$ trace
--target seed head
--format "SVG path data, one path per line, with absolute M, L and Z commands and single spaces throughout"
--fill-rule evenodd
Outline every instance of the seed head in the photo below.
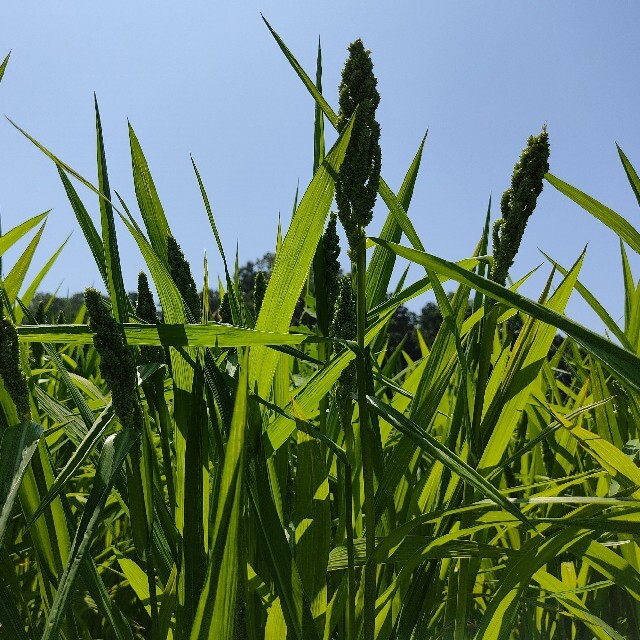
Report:
M 349 143 L 336 184 L 336 199 L 340 220 L 344 228 L 351 252 L 358 245 L 364 234 L 364 228 L 370 223 L 378 189 L 381 169 L 380 127 L 374 116 L 380 99 L 369 51 L 365 50 L 363 43 L 359 38 L 349 46 L 349 55 L 343 71 L 339 92 L 338 130 L 342 132 L 358 106 L 358 115 L 354 124 Z
M 114 412 L 124 428 L 142 428 L 142 415 L 137 392 L 137 374 L 134 359 L 125 339 L 120 327 L 113 317 L 103 300 L 99 292 L 94 289 L 86 289 L 85 294 L 85 303 L 90 317 L 89 326 L 94 333 L 93 342 L 96 349 L 101 357 L 100 370 L 112 393 L 112 401 Z
M 227 324 L 233 324 L 230 301 L 229 293 L 228 292 L 224 294 L 221 302 L 219 310 L 220 322 Z
M 522 239 L 528 219 L 535 209 L 537 199 L 543 188 L 543 179 L 549 168 L 549 141 L 545 124 L 539 136 L 530 136 L 520 159 L 514 167 L 510 188 L 505 191 L 501 200 L 501 208 L 502 218 L 495 223 L 493 230 L 493 247 L 494 261 L 490 278 L 503 286 L 506 282 L 508 271 L 512 265 Z
M 0 321 L 0 376 L 3 380 L 4 385 L 16 407 L 19 419 L 23 421 L 32 419 L 29 403 L 29 393 L 26 378 L 20 366 L 18 335 L 14 326 L 4 315 Z
M 168 259 L 168 263 L 170 274 L 184 301 L 189 310 L 195 319 L 201 318 L 200 304 L 200 300 L 197 289 L 191 273 L 190 266 L 174 237 L 169 235 L 167 239 Z
M 150 324 L 158 325 L 158 317 L 154 300 L 150 290 L 147 277 L 144 272 L 140 272 L 138 278 L 138 285 L 136 305 L 136 315 L 142 320 Z M 142 364 L 157 363 L 165 362 L 165 356 L 163 347 L 145 346 L 140 346 L 140 353 Z

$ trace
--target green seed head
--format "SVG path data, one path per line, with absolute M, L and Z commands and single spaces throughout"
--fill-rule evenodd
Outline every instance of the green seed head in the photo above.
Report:
M 61 324 L 67 324 L 66 316 L 64 310 L 60 310 L 59 314 L 58 315 L 56 323 L 60 325 Z
M 380 99 L 369 51 L 365 50 L 363 43 L 359 38 L 349 46 L 349 55 L 343 71 L 339 92 L 338 131 L 343 131 L 358 106 L 358 113 L 336 185 L 336 199 L 340 220 L 345 230 L 350 249 L 352 253 L 363 237 L 365 227 L 370 223 L 378 189 L 381 169 L 380 127 L 374 116 Z
M 20 366 L 18 335 L 14 326 L 5 316 L 0 321 L 0 376 L 3 380 L 4 385 L 16 407 L 19 419 L 23 421 L 32 419 L 29 403 L 29 393 L 26 378 Z
M 94 289 L 86 289 L 85 294 L 85 303 L 90 317 L 89 325 L 94 334 L 93 341 L 96 349 L 101 357 L 100 370 L 112 393 L 112 402 L 114 411 L 124 428 L 142 428 L 142 414 L 137 392 L 137 372 L 133 356 L 127 344 L 120 327 L 115 320 L 104 302 L 99 292 Z
M 200 300 L 196 286 L 191 273 L 190 266 L 174 237 L 169 235 L 167 239 L 168 259 L 168 263 L 170 274 L 186 305 L 194 318 L 197 319 L 201 318 Z
M 514 168 L 510 188 L 506 190 L 501 199 L 501 210 L 502 218 L 496 222 L 493 231 L 493 243 L 494 261 L 490 278 L 503 286 L 506 282 L 508 271 L 512 265 L 522 239 L 528 219 L 534 211 L 538 197 L 543 189 L 543 179 L 549 168 L 549 141 L 545 124 L 539 136 L 530 136 L 520 159 Z
M 219 310 L 220 322 L 227 324 L 233 324 L 231 309 L 229 293 L 227 292 L 223 297 L 220 306 Z
M 138 278 L 138 285 L 136 307 L 136 315 L 142 320 L 150 324 L 158 325 L 158 317 L 154 299 L 149 287 L 147 276 L 144 272 L 140 272 Z M 165 355 L 163 347 L 145 346 L 140 346 L 140 359 L 142 364 L 157 363 L 165 362 Z

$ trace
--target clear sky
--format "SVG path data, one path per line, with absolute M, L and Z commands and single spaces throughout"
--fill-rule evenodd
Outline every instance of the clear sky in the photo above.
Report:
M 318 36 L 322 39 L 325 97 L 337 110 L 337 89 L 348 43 L 360 36 L 372 54 L 382 100 L 377 114 L 382 127 L 383 175 L 396 190 L 426 129 L 429 135 L 410 214 L 427 250 L 454 261 L 470 255 L 478 239 L 491 193 L 497 206 L 528 135 L 549 124 L 552 172 L 597 198 L 635 223 L 640 213 L 616 154 L 616 140 L 640 172 L 640 132 L 638 83 L 640 4 L 635 2 L 502 0 L 437 2 L 431 0 L 323 2 L 263 1 L 223 2 L 188 0 L 180 3 L 112 0 L 101 4 L 81 0 L 49 2 L 22 1 L 4 4 L 0 25 L 0 57 L 12 49 L 12 57 L 0 89 L 0 112 L 9 116 L 87 178 L 96 181 L 93 91 L 99 99 L 112 187 L 136 210 L 128 150 L 127 117 L 131 122 L 145 151 L 171 227 L 201 281 L 203 252 L 207 250 L 213 284 L 221 266 L 188 156 L 192 153 L 203 176 L 227 253 L 232 258 L 238 242 L 241 264 L 274 249 L 279 211 L 286 230 L 297 182 L 304 190 L 311 177 L 313 146 L 313 103 L 259 17 L 264 14 L 310 74 L 314 70 Z M 44 210 L 53 208 L 33 273 L 71 231 L 73 236 L 42 287 L 67 294 L 101 282 L 52 164 L 4 119 L 0 123 L 0 202 L 4 230 Z M 590 244 L 581 278 L 617 320 L 622 317 L 622 279 L 617 237 L 547 184 L 530 222 L 512 274 L 517 278 L 544 261 L 538 247 L 568 266 Z M 127 289 L 133 289 L 143 260 L 122 224 L 118 229 Z M 575 293 L 567 313 L 595 329 L 602 328 Z M 523 292 L 536 298 L 550 269 L 546 264 Z M 79 186 L 87 208 L 98 218 L 97 197 Z M 386 211 L 379 207 L 369 232 L 374 235 L 381 227 Z M 5 256 L 5 271 L 18 253 Z M 420 269 L 413 266 L 409 276 L 420 277 Z

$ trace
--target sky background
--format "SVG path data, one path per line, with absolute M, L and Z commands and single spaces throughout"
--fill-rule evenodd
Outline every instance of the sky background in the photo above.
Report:
M 227 255 L 232 259 L 237 242 L 241 264 L 274 250 L 279 212 L 287 229 L 297 182 L 304 191 L 312 176 L 314 104 L 261 20 L 261 11 L 311 75 L 314 71 L 318 36 L 322 40 L 324 96 L 337 111 L 337 89 L 349 42 L 359 37 L 371 51 L 381 99 L 378 115 L 382 130 L 383 176 L 396 191 L 426 130 L 430 131 L 409 215 L 427 250 L 452 261 L 469 256 L 478 242 L 490 194 L 494 199 L 493 218 L 499 217 L 498 202 L 528 136 L 548 123 L 552 173 L 600 200 L 636 224 L 640 212 L 617 155 L 616 141 L 640 172 L 640 131 L 638 82 L 640 3 L 489 0 L 441 3 L 432 1 L 303 3 L 298 1 L 220 3 L 188 0 L 178 4 L 146 1 L 97 3 L 63 0 L 45 3 L 25 0 L 4 5 L 0 25 L 0 59 L 11 49 L 12 56 L 0 89 L 0 114 L 6 114 L 89 180 L 96 183 L 94 91 L 99 99 L 111 185 L 137 214 L 128 144 L 127 119 L 132 123 L 145 153 L 173 233 L 189 259 L 197 282 L 201 282 L 203 256 L 206 249 L 212 284 L 222 267 L 190 162 L 191 153 L 201 171 Z M 74 233 L 42 288 L 62 295 L 102 283 L 52 163 L 3 118 L 0 122 L 0 204 L 4 231 L 38 213 L 53 209 L 31 273 L 35 274 L 69 233 Z M 623 315 L 622 274 L 617 236 L 547 184 L 531 219 L 511 275 L 517 279 L 544 261 L 540 248 L 568 267 L 589 244 L 581 279 L 620 323 Z M 134 289 L 143 260 L 124 226 L 118 227 L 126 288 Z M 598 331 L 602 324 L 574 292 L 566 313 Z M 537 299 L 550 270 L 547 262 L 521 291 Z M 97 197 L 78 185 L 87 208 L 98 221 Z M 377 235 L 387 211 L 378 206 L 369 233 Z M 5 274 L 26 244 L 26 240 L 4 257 Z M 409 282 L 422 276 L 416 265 L 409 271 Z M 416 311 L 427 301 L 423 297 L 410 305 Z M 634 254 L 631 264 L 640 275 L 640 263 Z M 335 139 L 327 124 L 328 145 Z

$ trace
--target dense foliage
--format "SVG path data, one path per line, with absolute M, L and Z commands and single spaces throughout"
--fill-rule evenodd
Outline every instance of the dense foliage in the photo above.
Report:
M 449 638 L 456 640 L 640 638 L 640 433 L 640 287 L 633 279 L 626 251 L 640 252 L 640 234 L 622 217 L 548 172 L 548 132 L 531 137 L 514 170 L 491 241 L 490 211 L 479 223 L 479 243 L 457 264 L 427 253 L 407 216 L 424 146 L 420 145 L 396 194 L 380 174 L 379 128 L 374 117 L 378 99 L 370 54 L 359 40 L 352 45 L 342 82 L 339 115 L 321 94 L 320 51 L 315 81 L 305 73 L 275 31 L 271 33 L 315 101 L 314 175 L 274 253 L 230 272 L 201 175 L 193 164 L 224 269 L 222 291 L 211 291 L 208 272 L 198 285 L 170 227 L 135 130 L 129 130 L 137 210 L 111 198 L 98 108 L 96 103 L 98 176 L 94 185 L 23 131 L 54 164 L 103 281 L 103 294 L 89 288 L 82 300 L 35 294 L 60 249 L 30 284 L 24 278 L 41 238 L 46 214 L 31 218 L 0 236 L 0 254 L 37 228 L 34 238 L 0 285 L 0 639 L 178 639 L 325 640 Z M 619 326 L 578 279 L 584 253 L 571 266 L 553 262 L 547 285 L 536 302 L 517 293 L 522 281 L 507 278 L 544 179 L 620 235 L 625 297 L 624 323 Z M 133 236 L 147 265 L 134 294 L 125 293 L 116 234 L 122 223 Z M 570 296 L 577 293 L 589 303 L 609 329 L 607 338 L 588 330 L 563 314 Z M 335 215 L 330 213 L 338 181 L 340 219 L 348 225 L 350 273 L 340 275 Z M 397 258 L 424 267 L 426 275 L 387 294 Z M 365 231 L 376 196 L 389 209 L 379 238 L 366 238 Z M 75 186 L 88 188 L 101 224 L 95 224 Z M 621 150 L 620 158 L 634 192 L 640 195 L 640 179 Z M 340 132 L 335 145 L 325 155 L 324 126 L 328 123 Z M 427 292 L 436 297 L 414 315 L 405 305 Z M 366 91 L 354 88 L 364 78 Z

